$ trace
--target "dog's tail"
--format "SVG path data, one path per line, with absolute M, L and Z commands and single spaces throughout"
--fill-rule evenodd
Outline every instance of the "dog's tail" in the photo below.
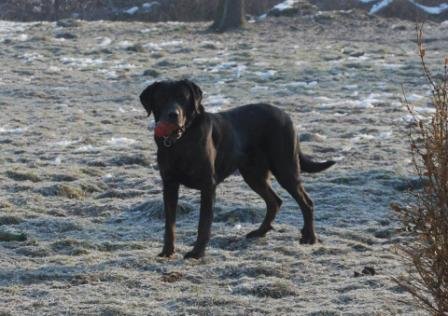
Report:
M 330 160 L 322 162 L 317 162 L 313 161 L 311 157 L 302 153 L 303 152 L 299 152 L 299 157 L 300 167 L 302 171 L 310 173 L 315 173 L 323 171 L 329 168 L 335 164 L 337 162 Z

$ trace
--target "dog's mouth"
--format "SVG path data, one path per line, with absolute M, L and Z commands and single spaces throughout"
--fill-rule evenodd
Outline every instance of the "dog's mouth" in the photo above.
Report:
M 160 121 L 156 123 L 154 131 L 156 137 L 165 139 L 170 138 L 170 139 L 175 140 L 179 139 L 182 135 L 184 131 L 184 127 L 178 124 L 165 121 Z

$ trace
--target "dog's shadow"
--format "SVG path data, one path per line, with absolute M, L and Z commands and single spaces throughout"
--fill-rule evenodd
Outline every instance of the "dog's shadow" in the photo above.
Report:
M 210 241 L 210 247 L 230 251 L 234 251 L 243 250 L 253 246 L 253 239 L 249 239 L 245 237 L 245 235 L 241 236 L 219 236 L 213 237 Z

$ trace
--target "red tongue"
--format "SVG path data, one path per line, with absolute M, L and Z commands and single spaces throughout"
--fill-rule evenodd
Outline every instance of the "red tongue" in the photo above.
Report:
M 171 123 L 165 122 L 162 121 L 157 123 L 154 132 L 155 130 L 155 136 L 158 137 L 166 137 L 170 136 L 173 132 L 177 130 L 177 125 Z

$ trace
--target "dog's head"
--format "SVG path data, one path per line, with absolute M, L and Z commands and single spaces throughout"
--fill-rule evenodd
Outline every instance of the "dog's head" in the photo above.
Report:
M 177 132 L 185 130 L 189 122 L 199 115 L 203 113 L 204 109 L 201 103 L 202 99 L 202 91 L 196 84 L 188 80 L 182 80 L 178 81 L 166 81 L 156 82 L 146 88 L 140 95 L 140 100 L 149 116 L 153 114 L 155 118 L 156 124 L 167 124 L 176 125 L 178 128 Z

